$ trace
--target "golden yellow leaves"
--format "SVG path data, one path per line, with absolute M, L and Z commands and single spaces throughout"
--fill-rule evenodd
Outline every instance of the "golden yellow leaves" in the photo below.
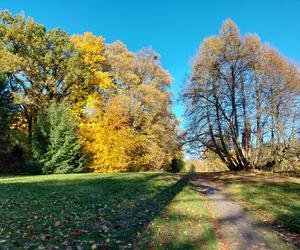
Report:
M 90 32 L 85 32 L 83 36 L 77 35 L 73 35 L 70 39 L 73 44 L 84 53 L 84 64 L 89 65 L 95 69 L 97 66 L 101 65 L 106 62 L 106 58 L 103 55 L 105 47 L 104 44 L 104 38 L 95 36 Z
M 90 170 L 97 172 L 118 172 L 130 170 L 135 171 L 153 169 L 160 169 L 167 166 L 175 154 L 170 144 L 174 144 L 176 132 L 172 126 L 168 127 L 168 123 L 176 124 L 175 120 L 170 113 L 170 94 L 161 87 L 171 85 L 172 79 L 169 74 L 159 63 L 159 55 L 151 49 L 145 49 L 137 53 L 130 52 L 123 43 L 118 41 L 106 47 L 104 54 L 104 39 L 93 36 L 91 33 L 86 33 L 82 36 L 74 36 L 70 39 L 80 51 L 83 63 L 88 66 L 91 73 L 91 85 L 96 87 L 86 94 L 85 104 L 75 108 L 85 107 L 79 113 L 83 118 L 80 126 L 82 136 L 87 154 L 91 155 Z
M 128 151 L 131 149 L 134 144 L 134 137 L 132 129 L 128 125 L 128 119 L 124 112 L 124 108 L 117 98 L 113 98 L 106 108 L 102 100 L 94 94 L 89 99 L 87 107 L 89 115 L 87 115 L 85 120 L 81 124 L 81 133 L 85 143 L 85 149 L 88 154 L 92 155 L 92 160 L 90 166 L 91 170 L 98 172 L 117 172 L 126 171 L 130 162 Z
M 92 78 L 93 76 L 92 81 L 98 84 L 96 85 L 99 87 L 105 92 L 109 91 L 109 89 L 114 88 L 115 88 L 115 85 L 112 84 L 111 75 L 111 74 L 107 72 L 95 71 L 93 75 L 92 74 Z
M 89 68 L 91 75 L 91 81 L 95 86 L 99 87 L 103 90 L 107 90 L 109 88 L 114 88 L 111 79 L 111 75 L 107 72 L 105 72 L 107 65 L 106 57 L 104 55 L 105 46 L 104 43 L 104 38 L 95 36 L 90 32 L 85 32 L 83 36 L 77 35 L 73 35 L 70 39 L 71 41 L 82 54 L 82 62 Z
M 6 50 L 0 45 L 0 69 L 5 72 L 9 73 L 13 72 L 17 69 L 19 64 L 20 64 L 20 58 L 16 55 L 13 54 Z
M 85 87 L 83 88 L 81 83 L 75 84 L 72 88 L 73 96 L 69 97 L 69 99 L 74 98 L 71 100 L 72 104 L 72 110 L 77 116 L 81 116 L 83 112 L 90 94 L 98 91 L 108 92 L 116 87 L 112 84 L 111 74 L 107 70 L 107 62 L 106 58 L 104 54 L 105 49 L 104 38 L 94 36 L 91 32 L 87 32 L 82 36 L 78 35 L 74 35 L 69 39 L 75 46 L 78 51 L 78 58 L 84 66 L 86 71 L 85 76 Z

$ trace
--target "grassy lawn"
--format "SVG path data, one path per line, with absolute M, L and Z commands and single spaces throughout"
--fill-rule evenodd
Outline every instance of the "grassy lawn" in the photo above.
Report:
M 125 174 L 84 174 L 17 177 L 0 177 L 0 245 L 12 249 L 36 248 L 45 249 L 65 248 L 72 249 L 183 249 L 216 249 L 216 239 L 210 223 L 210 218 L 200 194 L 188 184 L 188 176 L 151 173 L 127 173 Z
M 149 224 L 147 228 L 141 236 L 141 240 L 139 246 L 143 249 L 148 249 L 155 244 L 157 249 L 216 249 L 216 243 L 214 231 L 210 223 L 210 218 L 207 209 L 204 205 L 204 200 L 199 196 L 199 192 L 194 190 L 191 186 L 186 186 L 173 200 L 164 210 L 164 211 Z M 152 239 L 152 243 L 149 248 L 149 238 Z
M 294 243 L 300 246 L 300 179 L 298 178 L 282 177 L 274 174 L 260 173 L 247 173 L 235 174 L 235 175 L 223 173 L 215 176 L 214 181 L 222 183 L 226 186 L 227 191 L 247 209 L 258 220 L 263 224 L 267 225 L 271 225 L 274 230 L 293 239 Z
M 230 190 L 238 195 L 249 205 L 250 209 L 254 210 L 262 214 L 266 222 L 274 222 L 282 226 L 286 229 L 291 232 L 300 233 L 300 185 L 292 183 L 274 183 L 271 182 L 267 183 L 234 183 L 229 185 Z

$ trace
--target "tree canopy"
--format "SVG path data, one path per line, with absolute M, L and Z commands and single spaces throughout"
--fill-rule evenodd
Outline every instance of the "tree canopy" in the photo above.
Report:
M 65 32 L 57 28 L 50 30 L 21 14 L 14 16 L 7 11 L 0 11 L 0 68 L 8 78 L 9 91 L 14 103 L 20 107 L 19 118 L 16 122 L 21 131 L 24 142 L 22 146 L 29 161 L 38 161 L 44 173 L 77 171 L 82 168 L 74 165 L 74 161 L 80 161 L 81 153 L 85 154 L 86 162 L 85 170 L 101 172 L 134 171 L 147 170 L 168 169 L 173 159 L 182 159 L 180 132 L 178 128 L 179 123 L 171 109 L 171 95 L 167 89 L 172 83 L 172 79 L 168 72 L 161 66 L 158 53 L 148 48 L 135 52 L 130 52 L 122 42 L 118 41 L 106 45 L 104 37 L 98 37 L 89 32 L 79 35 L 70 36 Z

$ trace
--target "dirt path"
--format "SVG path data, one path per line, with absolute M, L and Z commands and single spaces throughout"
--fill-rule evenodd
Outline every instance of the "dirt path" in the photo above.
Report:
M 227 243 L 230 247 L 230 249 L 236 250 L 257 249 L 272 249 L 267 246 L 264 240 L 263 235 L 264 234 L 259 225 L 256 225 L 249 217 L 239 205 L 232 201 L 230 197 L 223 191 L 215 185 L 207 180 L 206 176 L 199 175 L 195 175 L 192 179 L 192 183 L 196 186 L 199 191 L 207 197 L 210 204 L 216 217 L 218 223 L 221 227 L 222 234 L 223 234 Z

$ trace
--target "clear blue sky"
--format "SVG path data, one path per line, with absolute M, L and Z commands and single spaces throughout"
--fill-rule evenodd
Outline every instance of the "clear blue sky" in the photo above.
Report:
M 242 33 L 257 33 L 264 42 L 268 42 L 287 57 L 299 63 L 300 59 L 300 0 L 258 0 L 244 1 L 240 0 L 232 1 L 221 1 L 211 0 L 207 1 L 193 0 L 72 0 L 0 0 L 0 9 L 7 9 L 15 14 L 22 11 L 28 16 L 33 17 L 35 21 L 45 25 L 49 29 L 59 27 L 71 34 L 80 34 L 86 31 L 90 31 L 97 35 L 105 37 L 108 43 L 112 42 L 117 39 L 125 43 L 130 50 L 135 51 L 141 48 L 150 46 L 161 54 L 161 62 L 174 78 L 174 84 L 171 89 L 174 94 L 174 101 L 178 95 L 183 79 L 190 69 L 189 65 L 192 57 L 205 37 L 218 33 L 221 25 L 225 19 L 230 18 L 239 26 Z M 179 103 L 173 105 L 173 109 L 178 118 L 182 118 L 183 108 Z

